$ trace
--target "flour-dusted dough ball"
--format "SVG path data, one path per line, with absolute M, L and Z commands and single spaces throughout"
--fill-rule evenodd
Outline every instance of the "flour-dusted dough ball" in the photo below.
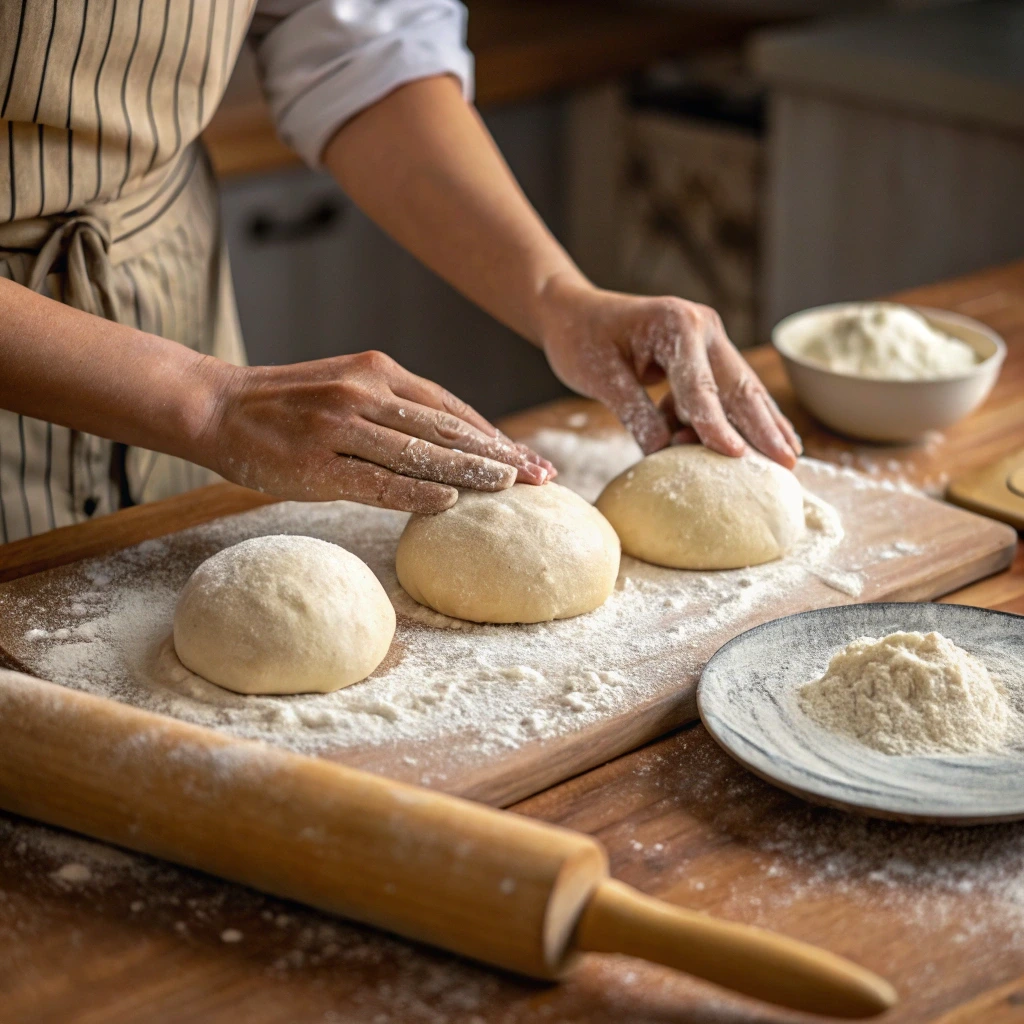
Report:
M 246 694 L 284 694 L 333 691 L 365 679 L 385 657 L 396 628 L 394 608 L 372 570 L 356 556 L 335 544 L 305 536 L 266 536 L 243 541 L 210 557 L 195 570 L 180 594 L 174 616 L 174 646 L 179 659 L 189 670 L 227 689 Z
M 782 557 L 802 536 L 805 529 L 802 490 L 793 473 L 759 455 L 750 454 L 739 458 L 723 456 L 700 445 L 681 445 L 654 453 L 610 482 L 595 503 L 616 529 L 626 554 L 660 565 L 684 569 L 731 569 L 759 564 Z
M 399 541 L 395 565 L 400 583 L 414 600 L 444 614 L 481 623 L 528 623 L 571 617 L 598 608 L 614 590 L 620 559 L 620 543 L 610 524 L 590 503 L 566 488 L 550 483 L 538 486 L 519 483 L 499 492 L 463 491 L 453 507 L 436 515 L 412 515 Z

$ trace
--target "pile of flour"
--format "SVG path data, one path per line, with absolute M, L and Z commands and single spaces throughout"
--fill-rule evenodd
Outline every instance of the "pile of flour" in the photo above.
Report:
M 893 380 L 920 380 L 956 377 L 969 371 L 977 362 L 974 350 L 962 341 L 935 329 L 918 313 L 906 307 L 892 304 L 872 303 L 839 312 L 828 322 L 827 327 L 813 334 L 802 345 L 794 346 L 794 353 L 831 371 L 843 374 Z
M 802 687 L 799 696 L 800 705 L 808 715 L 824 727 L 887 754 L 973 753 L 997 749 L 1006 741 L 1016 718 L 1000 685 L 992 679 L 986 666 L 940 633 L 896 632 L 880 639 L 861 636 L 833 656 L 823 677 Z

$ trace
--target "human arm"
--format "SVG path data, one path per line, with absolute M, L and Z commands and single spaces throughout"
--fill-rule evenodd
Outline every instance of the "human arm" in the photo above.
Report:
M 398 242 L 487 311 L 544 350 L 554 371 L 570 388 L 606 403 L 623 421 L 648 453 L 662 447 L 675 436 L 696 437 L 712 448 L 730 455 L 741 454 L 748 442 L 782 464 L 792 466 L 801 447 L 795 432 L 727 337 L 717 314 L 708 307 L 676 297 L 629 296 L 596 288 L 583 275 L 539 219 L 518 186 L 480 119 L 452 77 L 436 76 L 404 85 L 346 123 L 328 142 L 321 160 L 349 195 Z M 643 386 L 667 376 L 672 389 L 665 405 L 655 407 Z
M 538 482 L 546 476 L 544 461 L 502 437 L 486 420 L 435 384 L 407 372 L 383 354 L 373 352 L 278 367 L 236 367 L 163 338 L 93 316 L 40 295 L 12 281 L 0 277 L 0 408 L 180 457 L 215 470 L 227 479 L 285 498 L 324 500 L 343 498 L 410 511 L 435 512 L 454 504 L 457 485 L 492 490 L 509 486 L 517 477 Z
M 312 166 L 324 166 L 359 205 L 405 248 L 487 311 L 544 349 L 556 374 L 569 386 L 612 407 L 648 452 L 664 446 L 672 437 L 699 439 L 730 455 L 746 450 L 743 438 L 785 465 L 792 465 L 801 446 L 792 428 L 727 337 L 717 314 L 706 306 L 675 297 L 644 298 L 607 292 L 591 285 L 552 236 L 523 195 L 470 101 L 473 60 L 464 45 L 465 7 L 456 0 L 358 0 L 342 5 L 329 0 L 259 0 L 252 34 L 264 89 L 280 133 Z M 655 408 L 643 387 L 667 375 L 672 389 L 665 404 Z

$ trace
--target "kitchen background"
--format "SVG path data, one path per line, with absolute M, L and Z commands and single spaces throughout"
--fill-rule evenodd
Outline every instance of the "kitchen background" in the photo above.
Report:
M 477 57 L 479 101 L 486 120 L 528 196 L 583 268 L 601 285 L 646 293 L 673 293 L 715 305 L 739 346 L 766 341 L 772 324 L 791 311 L 823 302 L 865 298 L 1024 256 L 1024 3 L 1017 0 L 915 3 L 746 2 L 604 3 L 470 0 L 470 45 Z M 387 239 L 325 177 L 298 165 L 274 139 L 248 52 L 206 137 L 222 180 L 223 209 L 243 329 L 252 363 L 280 363 L 378 347 L 415 372 L 435 379 L 493 417 L 564 393 L 540 353 L 471 305 Z M 556 54 L 571 34 L 574 61 L 560 66 Z

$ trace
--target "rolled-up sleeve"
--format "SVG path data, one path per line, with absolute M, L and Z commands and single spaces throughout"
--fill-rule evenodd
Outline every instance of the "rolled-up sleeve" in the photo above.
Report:
M 433 75 L 451 74 L 460 80 L 466 98 L 472 97 L 472 57 L 465 45 L 466 9 L 457 0 L 259 0 L 250 36 L 255 47 L 262 84 L 281 137 L 313 167 L 320 166 L 322 152 L 332 135 L 348 120 L 401 85 Z

